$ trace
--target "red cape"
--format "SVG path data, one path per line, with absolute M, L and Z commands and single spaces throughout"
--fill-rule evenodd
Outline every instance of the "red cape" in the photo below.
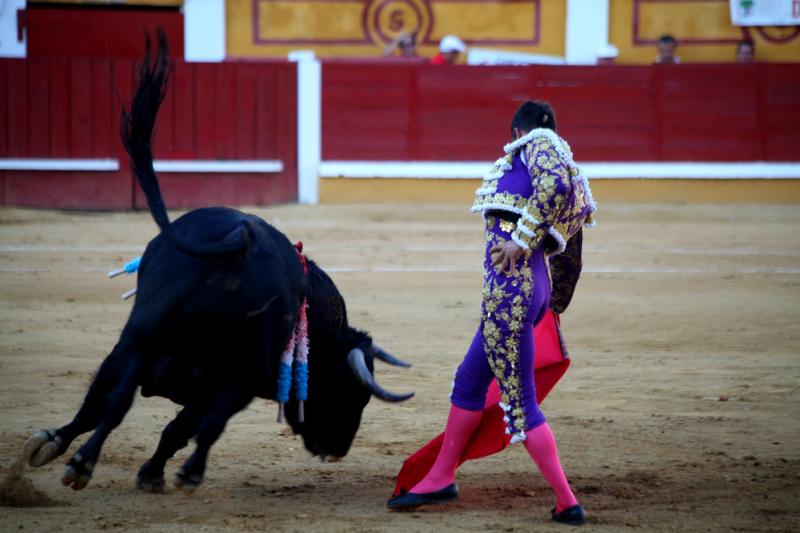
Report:
M 560 336 L 558 316 L 548 310 L 544 317 L 536 327 L 534 336 L 535 352 L 534 365 L 537 400 L 540 404 L 567 370 L 570 362 Z M 496 380 L 491 383 L 481 420 L 478 427 L 470 439 L 459 462 L 459 466 L 468 460 L 480 458 L 502 451 L 510 443 L 510 436 L 505 433 L 504 413 L 499 406 L 500 394 Z M 442 433 L 406 459 L 397 477 L 397 482 L 393 496 L 397 496 L 415 486 L 428 473 L 438 454 L 443 440 Z

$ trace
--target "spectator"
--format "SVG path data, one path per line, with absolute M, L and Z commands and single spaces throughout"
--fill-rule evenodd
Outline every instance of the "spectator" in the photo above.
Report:
M 455 64 L 457 61 L 460 55 L 466 51 L 465 43 L 459 38 L 453 35 L 447 35 L 441 39 L 439 46 L 439 52 L 431 59 L 430 63 L 434 65 Z
M 399 51 L 399 57 L 404 58 L 417 58 L 416 32 L 409 33 L 403 33 L 399 35 L 390 43 L 385 47 L 383 55 L 386 56 L 395 56 L 395 53 Z
M 736 63 L 750 63 L 754 61 L 754 42 L 748 39 L 744 39 L 737 42 L 736 55 Z
M 617 47 L 611 44 L 606 44 L 599 49 L 596 54 L 597 56 L 597 65 L 610 65 L 615 64 L 616 59 L 619 55 L 619 51 Z
M 675 53 L 677 46 L 677 41 L 672 35 L 666 34 L 659 38 L 657 45 L 659 54 L 656 59 L 656 64 L 678 64 L 681 62 L 679 57 Z

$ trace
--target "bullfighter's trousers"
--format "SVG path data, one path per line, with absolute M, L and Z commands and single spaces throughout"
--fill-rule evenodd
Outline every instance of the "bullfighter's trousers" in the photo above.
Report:
M 518 259 L 514 274 L 499 271 L 492 263 L 490 249 L 511 239 L 515 224 L 489 215 L 486 219 L 486 241 L 481 322 L 469 349 L 456 372 L 451 400 L 452 404 L 463 409 L 475 411 L 483 409 L 488 388 L 493 378 L 497 379 L 501 394 L 501 407 L 505 410 L 506 432 L 512 436 L 512 443 L 525 440 L 525 432 L 542 424 L 546 420 L 537 403 L 533 374 L 534 364 L 534 327 L 543 317 L 549 304 L 551 292 L 548 268 L 543 250 L 538 249 Z

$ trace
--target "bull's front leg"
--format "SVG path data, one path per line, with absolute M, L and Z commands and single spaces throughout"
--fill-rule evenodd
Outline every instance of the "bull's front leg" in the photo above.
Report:
M 115 388 L 119 379 L 117 356 L 116 348 L 102 363 L 89 389 L 82 405 L 71 422 L 60 428 L 39 431 L 29 438 L 25 445 L 24 455 L 31 467 L 41 467 L 64 453 L 78 436 L 96 428 L 106 411 L 108 393 Z
M 137 475 L 137 485 L 140 489 L 150 492 L 163 492 L 165 484 L 164 475 L 164 469 L 168 460 L 179 450 L 185 447 L 188 443 L 189 439 L 197 433 L 199 426 L 203 419 L 204 412 L 195 408 L 187 406 L 165 427 L 155 453 L 140 469 Z
M 139 355 L 128 352 L 127 356 L 123 358 L 118 382 L 105 399 L 106 408 L 98 423 L 95 431 L 87 441 L 69 461 L 61 479 L 63 484 L 77 490 L 83 489 L 89 482 L 104 442 L 112 430 L 118 426 L 130 408 L 138 385 Z
M 253 398 L 253 394 L 247 395 L 231 388 L 227 389 L 217 396 L 216 400 L 205 414 L 199 428 L 196 437 L 197 446 L 194 452 L 176 473 L 175 478 L 176 487 L 189 491 L 193 491 L 202 483 L 210 448 L 223 432 L 228 420 L 235 414 L 245 408 Z

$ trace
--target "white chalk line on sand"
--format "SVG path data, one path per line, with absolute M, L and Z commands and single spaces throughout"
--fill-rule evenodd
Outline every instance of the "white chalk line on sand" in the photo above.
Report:
M 768 267 L 734 268 L 721 269 L 717 268 L 675 268 L 667 267 L 659 268 L 637 267 L 585 267 L 582 272 L 586 274 L 715 274 L 719 275 L 754 274 L 800 274 L 800 267 Z M 455 267 L 421 266 L 383 266 L 379 265 L 368 267 L 346 266 L 324 266 L 325 271 L 332 273 L 458 273 L 471 274 L 480 273 L 481 269 Z M 44 268 L 0 267 L 0 273 L 107 273 L 109 269 L 94 268 L 58 269 Z
M 598 246 L 587 245 L 583 247 L 584 254 L 595 253 L 606 253 L 618 255 L 683 255 L 706 256 L 758 256 L 781 257 L 800 257 L 800 250 L 777 250 L 770 248 L 735 247 L 705 248 L 674 247 L 668 248 L 657 248 Z M 478 253 L 484 251 L 480 245 L 425 245 L 373 246 L 366 244 L 362 246 L 345 246 L 305 245 L 308 254 L 331 252 L 351 253 L 356 252 L 454 253 Z M 51 245 L 21 244 L 0 244 L 0 253 L 124 253 L 142 255 L 145 246 L 129 245 Z
M 800 274 L 800 268 L 788 267 L 765 267 L 730 269 L 675 268 L 617 267 L 586 267 L 581 272 L 588 274 L 719 274 L 723 275 L 732 274 Z M 365 273 L 369 272 L 376 273 L 478 273 L 482 270 L 454 267 L 420 267 L 414 266 L 404 267 L 386 266 L 364 267 L 334 267 L 325 267 L 327 272 L 342 273 Z

